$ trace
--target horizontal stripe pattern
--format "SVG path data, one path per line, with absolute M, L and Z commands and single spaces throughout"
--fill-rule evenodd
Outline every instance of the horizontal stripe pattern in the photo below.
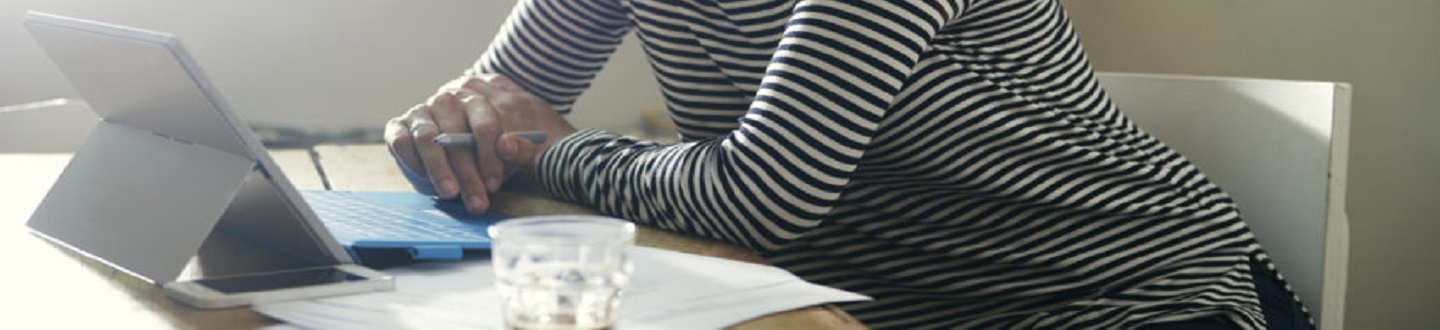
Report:
M 597 0 L 522 0 L 474 71 L 506 73 L 563 112 L 585 88 L 627 32 L 638 34 L 683 142 L 660 144 L 597 130 L 583 130 L 559 141 L 541 157 L 539 180 L 548 192 L 564 199 L 594 206 L 602 212 L 664 229 L 737 243 L 764 253 L 772 262 L 812 281 L 870 295 L 877 300 L 842 306 L 872 327 L 901 329 L 1004 328 L 1128 328 L 1148 323 L 1211 317 L 1229 319 L 1248 329 L 1264 328 L 1248 263 L 1257 259 L 1273 269 L 1228 196 L 1183 158 L 1127 120 L 1101 89 L 1065 13 L 1056 1 Z

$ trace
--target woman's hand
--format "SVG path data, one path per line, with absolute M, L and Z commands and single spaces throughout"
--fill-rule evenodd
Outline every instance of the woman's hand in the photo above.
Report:
M 538 161 L 539 155 L 554 142 L 574 132 L 574 128 L 546 103 L 501 75 L 490 75 L 483 77 L 462 77 L 444 85 L 424 103 L 415 106 L 386 123 L 385 138 L 392 155 L 405 169 L 429 181 L 438 196 L 447 199 L 462 197 L 469 212 L 479 213 L 489 209 L 489 194 L 497 191 L 510 176 L 518 172 L 532 173 Z M 432 140 L 441 133 L 473 133 L 475 148 L 441 147 Z M 537 131 L 545 132 L 548 138 L 544 143 L 536 144 L 508 132 Z

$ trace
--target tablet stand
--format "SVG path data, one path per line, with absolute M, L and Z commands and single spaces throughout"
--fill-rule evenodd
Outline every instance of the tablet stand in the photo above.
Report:
M 26 224 L 38 234 L 151 283 L 160 284 L 175 281 L 216 227 L 232 227 L 251 236 L 282 237 L 281 241 L 308 241 L 298 221 L 288 221 L 296 216 L 256 161 L 216 149 L 169 138 L 152 132 L 105 121 L 96 125 Z M 253 219 L 272 219 L 268 221 L 249 221 Z

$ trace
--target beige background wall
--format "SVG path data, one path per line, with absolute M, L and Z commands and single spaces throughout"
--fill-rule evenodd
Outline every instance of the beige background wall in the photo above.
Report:
M 1440 2 L 1404 0 L 1218 0 L 1196 1 L 1143 0 L 1065 0 L 1094 64 L 1099 70 L 1216 75 L 1351 82 L 1354 88 L 1349 205 L 1352 239 L 1346 327 L 1350 329 L 1440 329 Z

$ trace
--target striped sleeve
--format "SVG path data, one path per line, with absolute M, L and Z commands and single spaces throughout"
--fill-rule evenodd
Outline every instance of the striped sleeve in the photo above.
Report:
M 624 7 L 612 0 L 522 0 L 517 3 L 488 49 L 466 74 L 489 73 L 503 74 L 532 93 L 547 101 L 553 108 L 562 113 L 568 113 L 581 93 L 587 88 L 633 26 Z
M 964 6 L 958 1 L 800 1 L 795 7 L 747 114 L 739 119 L 740 127 L 724 136 L 676 145 L 656 145 L 589 129 L 563 139 L 542 156 L 539 179 L 548 191 L 562 198 L 592 204 L 603 212 L 666 229 L 734 242 L 762 251 L 775 249 L 820 224 L 846 186 L 886 112 L 920 56 L 940 28 L 961 13 Z

